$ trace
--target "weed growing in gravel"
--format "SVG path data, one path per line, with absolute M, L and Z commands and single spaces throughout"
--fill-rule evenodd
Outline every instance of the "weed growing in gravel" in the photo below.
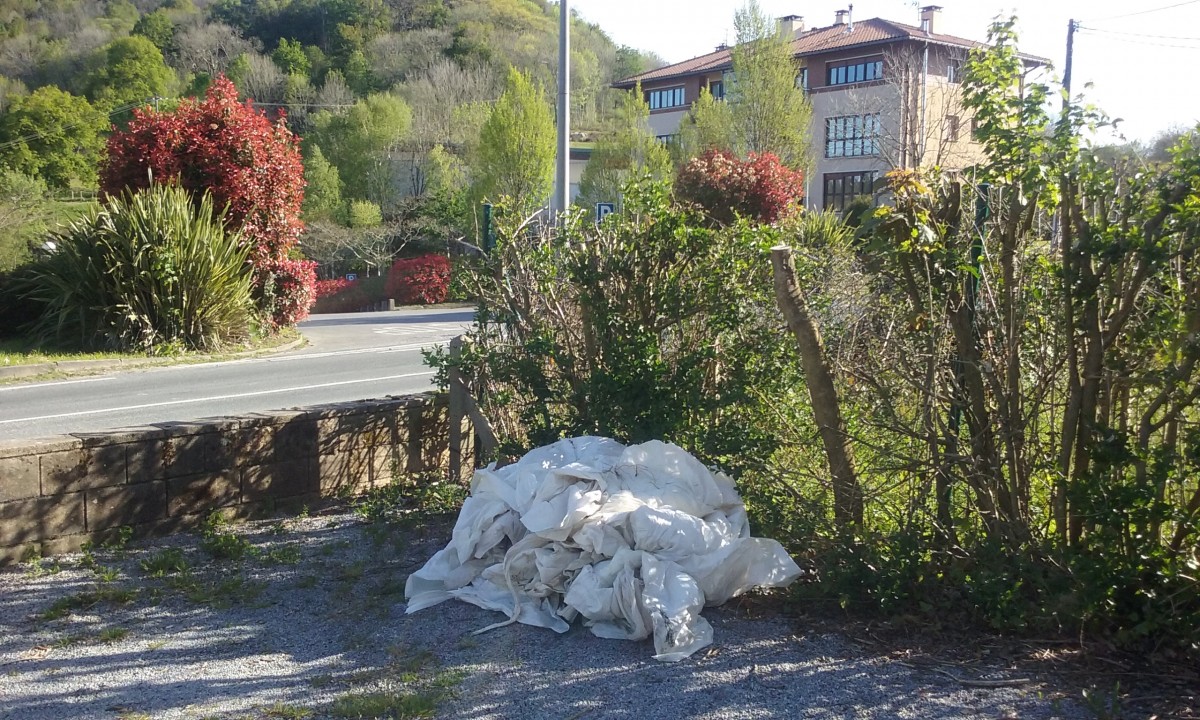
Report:
M 60 564 L 57 560 L 49 561 L 49 565 L 46 565 L 47 560 L 41 556 L 40 550 L 33 548 L 24 555 L 22 562 L 25 567 L 25 576 L 31 578 L 37 578 L 46 575 L 52 575 L 60 573 L 62 569 Z
M 397 474 L 391 483 L 367 491 L 355 501 L 353 507 L 357 515 L 370 522 L 377 522 L 393 518 L 399 511 L 415 509 L 430 513 L 453 512 L 459 508 L 466 495 L 466 487 L 448 482 L 436 473 Z
M 97 640 L 101 643 L 106 644 L 118 642 L 126 638 L 130 633 L 129 629 L 121 627 L 112 627 L 104 630 L 97 636 Z
M 141 569 L 152 577 L 163 577 L 167 575 L 185 572 L 189 569 L 189 565 L 184 557 L 182 550 L 177 548 L 166 548 L 151 555 L 140 562 Z
M 298 706 L 278 703 L 261 711 L 263 716 L 267 718 L 281 718 L 289 720 L 302 720 L 312 717 L 313 711 L 310 709 Z
M 191 573 L 187 572 L 168 579 L 168 586 L 180 590 L 189 601 L 199 604 L 209 605 L 218 609 L 226 609 L 236 604 L 249 604 L 259 597 L 265 588 L 265 583 L 248 581 L 243 575 L 236 575 L 214 582 L 204 582 Z
M 219 560 L 241 560 L 253 549 L 251 543 L 241 536 L 228 530 L 229 523 L 218 511 L 214 511 L 205 521 L 201 529 L 202 540 L 200 544 L 201 548 L 212 557 Z
M 266 562 L 274 564 L 291 565 L 298 564 L 302 559 L 302 554 L 300 548 L 294 544 L 289 544 L 267 550 L 261 557 Z
M 440 693 L 382 693 L 348 694 L 337 699 L 329 711 L 332 715 L 339 718 L 391 718 L 395 720 L 432 717 L 442 697 Z
M 57 600 L 46 610 L 38 616 L 44 620 L 56 620 L 65 617 L 73 610 L 87 609 L 103 602 L 107 602 L 115 604 L 127 604 L 133 601 L 137 595 L 136 590 L 99 586 L 95 590 L 83 592 L 61 598 Z

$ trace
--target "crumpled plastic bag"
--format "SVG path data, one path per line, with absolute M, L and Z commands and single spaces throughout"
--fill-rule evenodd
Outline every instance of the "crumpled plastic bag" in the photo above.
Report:
M 656 660 L 680 661 L 713 642 L 713 628 L 701 615 L 702 608 L 721 604 L 755 587 L 787 587 L 802 571 L 777 541 L 751 537 L 745 508 L 730 477 L 711 471 L 681 448 L 658 440 L 627 447 L 607 438 L 581 436 L 532 450 L 512 466 L 477 470 L 448 544 L 406 581 L 407 614 L 453 598 L 507 614 L 508 619 L 477 631 L 481 632 L 517 622 L 565 632 L 578 617 L 597 637 L 633 640 L 653 638 Z

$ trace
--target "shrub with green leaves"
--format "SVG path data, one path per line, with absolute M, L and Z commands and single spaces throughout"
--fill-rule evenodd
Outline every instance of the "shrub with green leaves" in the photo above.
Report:
M 254 321 L 248 251 L 237 234 L 226 230 L 222 213 L 216 212 L 207 193 L 194 205 L 187 191 L 174 186 L 156 184 L 140 192 L 129 191 L 109 198 L 106 203 L 50 237 L 58 250 L 35 268 L 28 293 L 47 306 L 38 326 L 44 335 L 79 347 L 143 351 L 153 354 L 173 350 L 212 350 L 248 337 Z

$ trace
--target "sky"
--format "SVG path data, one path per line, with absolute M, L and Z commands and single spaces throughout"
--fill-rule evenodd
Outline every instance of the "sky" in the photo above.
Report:
M 1016 14 L 1022 52 L 1051 59 L 1056 75 L 1062 75 L 1068 23 L 1072 18 L 1082 24 L 1075 36 L 1072 89 L 1114 118 L 1120 118 L 1116 132 L 1099 135 L 1097 142 L 1146 141 L 1173 127 L 1191 127 L 1200 122 L 1200 87 L 1194 67 L 1200 64 L 1200 0 L 1008 0 L 942 0 L 937 32 L 983 41 L 992 18 Z M 600 26 L 617 43 L 655 52 L 670 63 L 711 52 L 721 42 L 734 42 L 733 15 L 745 0 L 568 0 L 568 6 L 582 18 Z M 836 10 L 848 7 L 846 0 L 758 0 L 768 16 L 802 15 L 808 28 L 832 25 Z M 853 3 L 854 18 L 880 17 L 918 26 L 918 5 L 931 4 L 931 0 L 859 0 Z

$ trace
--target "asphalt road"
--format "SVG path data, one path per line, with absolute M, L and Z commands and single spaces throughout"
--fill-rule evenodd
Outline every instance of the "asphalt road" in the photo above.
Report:
M 308 342 L 302 349 L 268 357 L 201 364 L 129 370 L 54 381 L 0 386 L 0 439 L 32 438 L 77 432 L 89 432 L 161 422 L 178 421 L 419 392 L 431 389 L 432 371 L 424 365 L 420 349 L 446 343 L 470 323 L 473 310 L 437 308 L 313 316 L 299 327 Z

